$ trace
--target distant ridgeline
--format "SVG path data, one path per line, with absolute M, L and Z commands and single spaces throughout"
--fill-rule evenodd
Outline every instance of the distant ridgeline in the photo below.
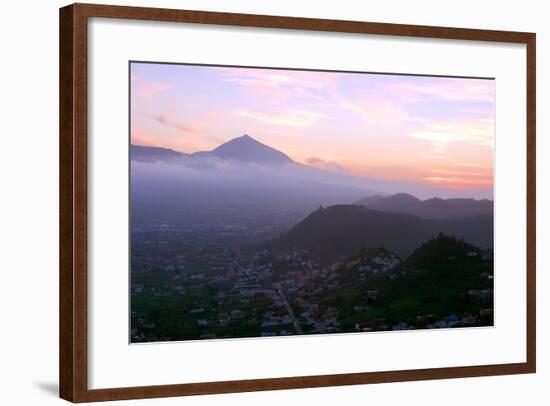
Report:
M 433 198 L 425 200 L 421 200 L 409 194 L 403 193 L 399 193 L 388 196 L 375 195 L 366 197 L 354 203 L 374 210 L 412 214 L 424 218 L 432 219 L 439 218 L 464 217 L 480 215 L 492 215 L 493 211 L 493 201 L 486 199 L 478 200 L 462 198 L 445 199 L 437 198 Z

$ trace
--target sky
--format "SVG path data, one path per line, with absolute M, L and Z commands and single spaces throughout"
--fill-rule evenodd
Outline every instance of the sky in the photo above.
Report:
M 426 186 L 443 187 L 460 191 L 464 197 L 477 196 L 492 198 L 495 100 L 494 80 L 482 79 L 267 69 L 165 64 L 132 63 L 130 75 L 131 93 L 131 140 L 134 144 L 164 147 L 187 153 L 212 149 L 229 140 L 245 134 L 288 155 L 297 162 L 332 171 L 385 180 L 417 183 Z

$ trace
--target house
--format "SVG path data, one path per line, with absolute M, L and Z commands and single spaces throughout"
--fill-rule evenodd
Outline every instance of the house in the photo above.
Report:
M 132 292 L 136 294 L 140 294 L 143 293 L 144 289 L 144 285 L 140 284 L 135 284 L 133 285 L 132 286 Z
M 276 326 L 280 324 L 279 320 L 273 319 L 272 319 L 262 322 L 261 326 L 264 327 L 272 327 Z
M 281 318 L 281 324 L 290 324 L 292 323 L 292 319 L 290 315 L 286 315 Z
M 367 298 L 370 300 L 377 300 L 378 294 L 378 289 L 368 289 L 367 292 Z
M 449 327 L 448 323 L 446 321 L 442 320 L 441 320 L 426 326 L 429 328 L 445 328 Z
M 466 325 L 471 325 L 477 322 L 477 316 L 469 314 L 465 314 L 462 318 L 462 323 Z
M 447 327 L 454 327 L 460 324 L 461 320 L 461 319 L 458 315 L 454 314 L 451 315 L 444 318 L 446 319 L 444 319 L 447 324 Z
M 327 327 L 325 322 L 316 322 L 315 325 L 315 331 L 319 333 L 323 333 L 326 332 L 326 327 Z
M 359 273 L 360 272 L 370 272 L 372 269 L 370 265 L 363 265 L 358 268 Z
M 349 269 L 358 264 L 361 260 L 360 257 L 359 259 L 353 260 L 346 263 L 346 268 Z
M 230 314 L 231 319 L 243 318 L 244 314 L 240 309 L 234 309 L 236 310 L 232 310 Z
M 492 301 L 493 299 L 493 289 L 485 289 L 479 291 L 479 298 L 484 301 Z

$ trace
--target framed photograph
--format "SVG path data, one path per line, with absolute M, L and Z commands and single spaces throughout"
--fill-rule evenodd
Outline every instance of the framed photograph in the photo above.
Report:
M 76 4 L 60 9 L 60 397 L 75 402 L 82 402 L 512 374 L 532 373 L 536 370 L 535 277 L 535 33 L 529 33 L 100 5 Z

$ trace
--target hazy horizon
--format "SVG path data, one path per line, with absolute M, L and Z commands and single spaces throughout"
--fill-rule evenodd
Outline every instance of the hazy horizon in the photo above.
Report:
M 440 197 L 444 189 L 454 196 L 493 199 L 494 80 L 330 72 L 139 63 L 131 63 L 131 143 L 138 145 L 168 148 L 185 153 L 211 150 L 228 141 L 246 134 L 258 141 L 284 153 L 298 163 L 336 173 L 387 181 L 406 183 L 412 195 L 427 196 L 432 188 L 434 197 Z

